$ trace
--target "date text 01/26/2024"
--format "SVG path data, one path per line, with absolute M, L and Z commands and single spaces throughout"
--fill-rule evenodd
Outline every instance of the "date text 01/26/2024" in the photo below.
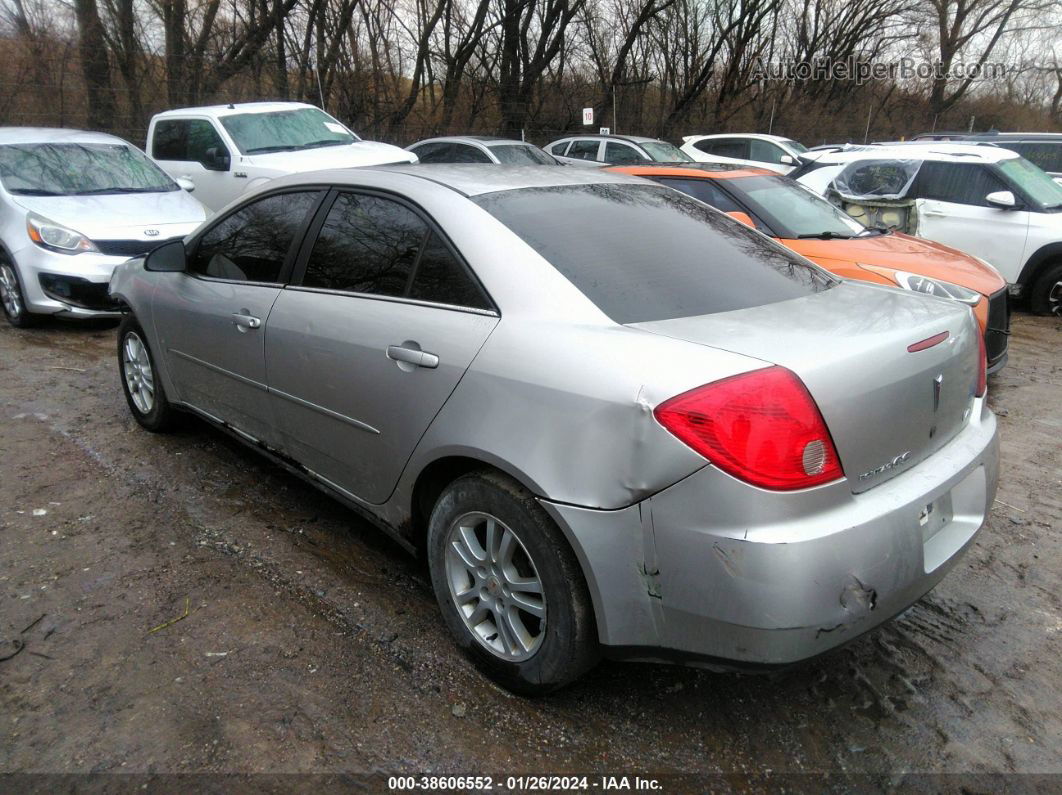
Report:
M 530 775 L 497 777 L 487 776 L 445 776 L 392 776 L 388 778 L 388 789 L 392 791 L 422 791 L 427 790 L 442 791 L 453 790 L 490 791 L 496 788 L 508 791 L 571 791 L 575 790 L 624 791 L 658 791 L 662 786 L 657 779 L 634 776 L 572 776 Z

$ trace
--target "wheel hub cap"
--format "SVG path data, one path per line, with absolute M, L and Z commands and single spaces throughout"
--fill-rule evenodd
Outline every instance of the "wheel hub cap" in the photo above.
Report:
M 12 319 L 16 319 L 22 314 L 22 301 L 17 278 L 12 268 L 4 264 L 0 269 L 0 297 L 5 311 Z
M 527 550 L 514 531 L 494 516 L 476 512 L 461 516 L 452 524 L 447 536 L 445 563 L 447 582 L 455 605 L 466 627 L 481 646 L 502 659 L 518 662 L 530 658 L 541 646 L 546 626 L 547 605 L 538 571 Z
M 134 332 L 129 332 L 122 347 L 123 375 L 131 398 L 137 410 L 144 414 L 150 413 L 154 404 L 154 386 L 153 371 L 147 349 L 140 337 Z

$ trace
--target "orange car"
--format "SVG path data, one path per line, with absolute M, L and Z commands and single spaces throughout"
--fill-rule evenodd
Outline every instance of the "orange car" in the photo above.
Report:
M 679 190 L 737 218 L 841 277 L 888 285 L 961 301 L 972 306 L 984 335 L 989 371 L 994 373 L 1006 363 L 1008 342 L 1009 316 L 1006 282 L 992 266 L 977 258 L 941 244 L 884 229 L 865 227 L 823 198 L 786 177 L 764 169 L 724 164 L 699 164 L 687 166 L 625 166 L 608 169 L 650 179 Z

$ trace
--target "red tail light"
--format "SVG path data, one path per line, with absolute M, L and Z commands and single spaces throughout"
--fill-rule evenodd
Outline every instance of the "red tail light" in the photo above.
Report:
M 788 369 L 774 366 L 721 380 L 684 393 L 659 405 L 653 413 L 666 429 L 725 472 L 754 485 L 773 490 L 787 491 L 810 487 L 844 477 L 835 447 L 818 407 L 800 379 Z
M 984 336 L 981 332 L 979 326 L 974 323 L 979 345 L 977 381 L 975 396 L 982 397 L 986 394 L 987 388 L 987 356 Z

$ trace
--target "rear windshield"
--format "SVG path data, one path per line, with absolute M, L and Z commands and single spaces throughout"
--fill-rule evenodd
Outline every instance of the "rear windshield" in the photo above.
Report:
M 695 316 L 741 309 L 797 298 L 825 289 L 838 282 L 832 276 L 736 221 L 679 192 L 658 185 L 598 184 L 524 189 L 487 194 L 473 199 L 544 257 L 616 323 L 626 324 Z
M 501 144 L 488 146 L 501 164 L 524 165 L 556 165 L 556 161 L 549 155 L 536 147 L 516 144 Z

